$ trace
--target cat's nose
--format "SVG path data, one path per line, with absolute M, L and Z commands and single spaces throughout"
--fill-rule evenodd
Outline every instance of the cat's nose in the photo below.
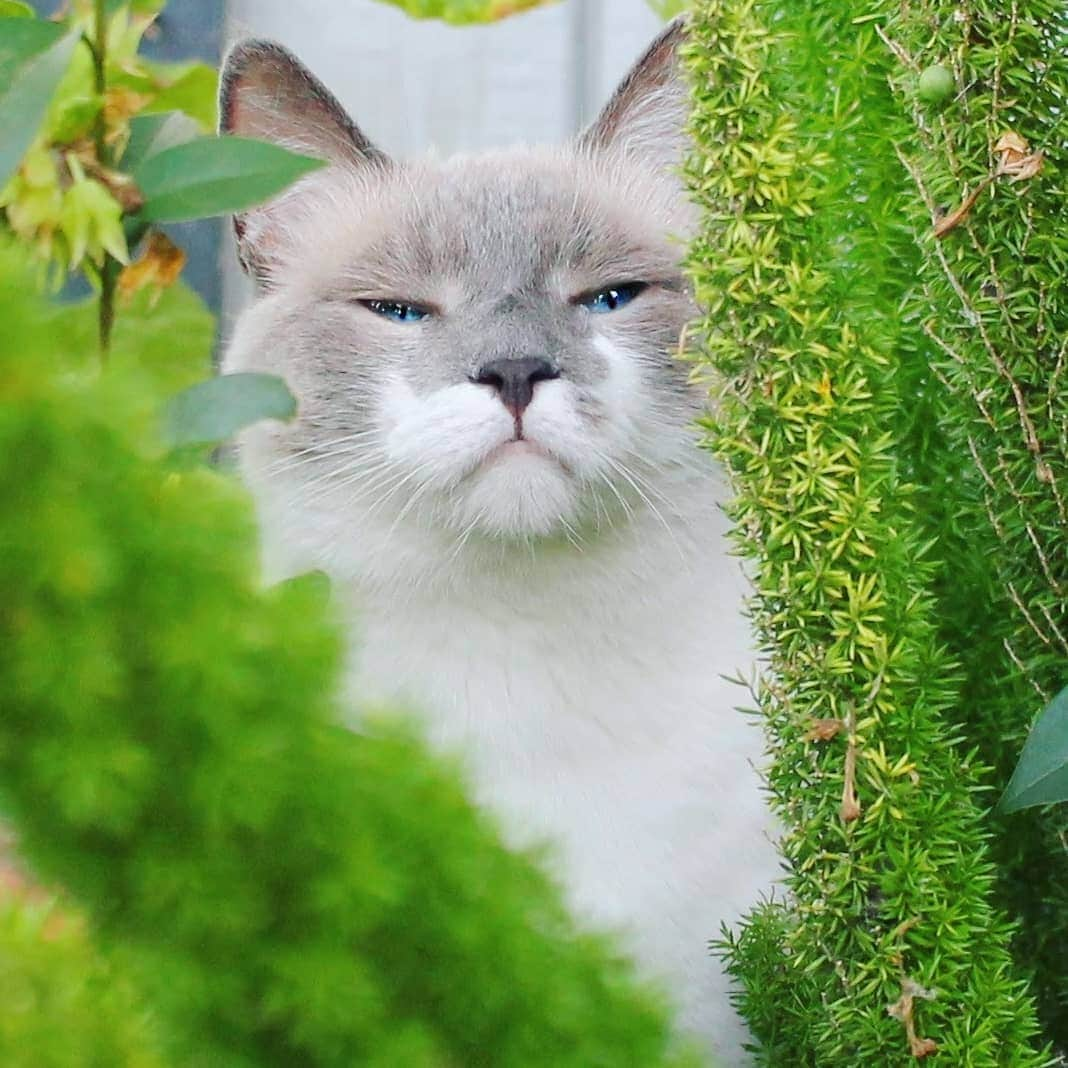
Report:
M 518 420 L 532 400 L 536 383 L 542 381 L 560 378 L 560 373 L 548 360 L 532 357 L 495 359 L 484 364 L 472 378 L 474 383 L 492 386 L 499 394 L 502 402 Z

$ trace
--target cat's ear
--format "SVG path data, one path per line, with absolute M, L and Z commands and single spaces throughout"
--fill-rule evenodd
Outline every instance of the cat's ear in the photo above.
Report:
M 679 47 L 685 38 L 688 23 L 684 16 L 670 23 L 654 41 L 621 83 L 596 121 L 580 135 L 579 144 L 588 151 L 622 155 L 658 169 L 677 166 L 682 158 L 688 109 L 688 92 L 679 61 Z
M 249 40 L 237 44 L 226 57 L 220 77 L 220 133 L 264 140 L 345 168 L 362 168 L 388 165 L 388 157 L 367 139 L 332 93 L 289 51 L 272 42 Z M 286 197 L 279 201 L 233 217 L 242 265 L 265 284 L 269 279 L 269 266 L 285 228 L 279 214 L 286 211 Z

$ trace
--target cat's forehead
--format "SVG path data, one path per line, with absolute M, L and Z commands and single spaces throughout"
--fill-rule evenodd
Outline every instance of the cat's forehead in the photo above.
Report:
M 677 269 L 678 247 L 665 237 L 663 224 L 648 207 L 653 197 L 614 175 L 606 174 L 589 161 L 558 154 L 519 150 L 509 153 L 410 164 L 383 178 L 362 226 L 358 224 L 347 256 L 349 272 L 370 278 L 398 276 L 416 281 L 447 279 L 470 289 L 495 291 L 540 285 L 562 275 L 591 284 L 657 275 L 665 277 Z

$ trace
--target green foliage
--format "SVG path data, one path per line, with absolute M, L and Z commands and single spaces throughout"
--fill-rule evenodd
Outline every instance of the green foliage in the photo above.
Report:
M 650 5 L 657 14 L 666 21 L 671 19 L 689 10 L 692 5 L 690 0 L 649 0 Z
M 82 353 L 68 353 L 39 303 L 27 299 L 21 277 L 0 270 L 0 498 L 6 502 L 0 532 L 0 808 L 16 821 L 20 848 L 39 878 L 63 885 L 85 908 L 100 947 L 131 980 L 156 1018 L 168 1063 L 186 1065 L 489 1065 L 652 1066 L 684 1063 L 653 1000 L 635 990 L 629 967 L 599 938 L 576 934 L 550 883 L 531 862 L 500 847 L 491 826 L 467 801 L 458 781 L 403 730 L 368 721 L 359 735 L 334 725 L 341 644 L 317 582 L 292 582 L 264 593 L 257 576 L 251 510 L 237 486 L 205 469 L 180 473 L 153 459 L 143 376 L 112 363 L 103 377 L 87 377 Z M 65 1028 L 71 1057 L 82 1036 Z
M 409 15 L 416 18 L 438 18 L 450 23 L 461 24 L 478 23 L 495 21 L 558 0 L 384 0 L 401 8 Z
M 152 100 L 145 108 L 143 114 L 152 114 L 171 111 L 179 111 L 193 118 L 203 130 L 214 131 L 218 124 L 217 100 L 218 96 L 218 75 L 215 69 L 205 64 L 195 63 L 169 65 L 145 63 L 145 67 L 150 79 L 155 79 L 157 90 Z
M 324 166 L 323 161 L 295 154 L 273 144 L 230 136 L 196 139 L 151 153 L 139 163 L 132 176 L 145 200 L 137 218 L 152 222 L 177 222 L 241 211 L 276 195 L 302 176 Z
M 1036 1014 L 1007 951 L 1012 928 L 992 904 L 993 871 L 978 793 L 985 773 L 954 726 L 960 672 L 942 645 L 934 589 L 939 566 L 919 512 L 927 497 L 908 480 L 943 443 L 936 428 L 915 425 L 929 401 L 929 381 L 919 364 L 915 324 L 899 312 L 918 262 L 903 213 L 900 171 L 890 138 L 901 122 L 885 81 L 891 59 L 867 16 L 870 6 L 710 0 L 698 5 L 687 59 L 693 78 L 695 156 L 688 173 L 706 224 L 691 250 L 691 273 L 706 314 L 698 332 L 703 355 L 724 385 L 709 437 L 734 474 L 737 539 L 755 574 L 754 621 L 770 666 L 758 695 L 772 738 L 771 792 L 785 824 L 791 900 L 761 909 L 725 945 L 731 967 L 746 986 L 740 1002 L 772 1065 L 910 1064 L 936 1049 L 948 1065 L 1025 1067 L 1047 1063 L 1036 1045 Z
M 156 113 L 136 115 L 129 123 L 129 137 L 119 160 L 126 171 L 133 174 L 143 162 L 165 150 L 190 142 L 200 135 L 200 125 L 183 111 L 164 111 Z
M 146 386 L 129 400 L 136 407 L 138 424 L 144 426 L 158 415 L 159 400 L 199 382 L 211 373 L 215 322 L 196 294 L 179 284 L 163 292 L 156 300 L 145 292 L 136 293 L 125 306 L 116 326 L 109 366 L 117 373 L 136 375 Z M 75 303 L 35 304 L 35 313 L 54 345 L 67 354 L 67 367 L 83 381 L 91 381 L 99 371 L 95 352 L 96 308 L 93 299 Z M 0 238 L 0 275 L 26 294 L 33 293 L 35 275 L 24 253 Z
M 0 47 L 0 113 L 4 120 L 0 132 L 0 182 L 7 181 L 31 145 L 65 73 L 78 40 L 74 35 L 64 36 L 61 28 L 33 20 L 20 19 L 3 27 L 4 39 Z
M 7 18 L 0 44 L 0 204 L 8 227 L 47 264 L 57 289 L 68 272 L 79 270 L 99 289 L 98 334 L 101 356 L 111 347 L 117 293 L 153 283 L 162 288 L 177 279 L 184 258 L 178 249 L 152 226 L 241 210 L 276 194 L 321 163 L 259 142 L 198 136 L 215 127 L 217 74 L 204 64 L 150 64 L 137 55 L 141 41 L 163 3 L 109 3 L 74 0 L 60 24 L 33 18 Z M 146 237 L 139 264 L 129 264 L 130 252 Z
M 127 980 L 95 950 L 82 921 L 53 901 L 4 898 L 0 902 L 0 1062 L 7 1068 L 71 1068 L 75 1065 L 114 1068 L 164 1068 L 157 1039 L 142 1007 L 138 1003 Z
M 176 447 L 224 442 L 245 427 L 263 419 L 290 420 L 296 413 L 296 401 L 283 381 L 276 376 L 256 373 L 240 373 L 217 376 L 188 388 L 171 399 L 164 412 L 163 437 L 167 444 Z
M 931 489 L 922 515 L 944 561 L 938 588 L 943 637 L 964 669 L 964 691 L 957 718 L 994 772 L 989 780 L 999 793 L 1008 781 L 1030 723 L 1068 680 L 1068 304 L 1068 244 L 1064 223 L 1068 191 L 1068 130 L 1063 123 L 1068 86 L 1068 11 L 1059 0 L 969 4 L 924 0 L 904 7 L 885 2 L 883 30 L 894 62 L 892 82 L 899 102 L 898 139 L 910 195 L 905 206 L 920 250 L 919 283 L 903 310 L 925 336 L 925 357 L 940 386 L 928 412 L 945 434 L 944 448 L 922 460 L 918 472 Z M 1043 1022 L 1060 1049 L 1068 1049 L 1068 850 L 1068 813 L 1063 808 L 994 821 L 1000 900 L 1022 923 L 1013 947 L 1019 960 L 1034 971 Z M 936 62 L 953 70 L 956 92 L 934 119 L 912 95 L 917 71 Z M 1004 148 L 1007 133 L 1020 139 L 1015 153 Z
M 999 805 L 1001 811 L 1007 813 L 1039 805 L 1068 801 L 1068 688 L 1065 688 L 1042 713 L 1028 737 L 1018 765 Z
M 917 97 L 922 103 L 933 106 L 941 105 L 947 102 L 955 92 L 956 86 L 952 71 L 940 64 L 933 64 L 925 69 L 921 74 L 917 83 Z

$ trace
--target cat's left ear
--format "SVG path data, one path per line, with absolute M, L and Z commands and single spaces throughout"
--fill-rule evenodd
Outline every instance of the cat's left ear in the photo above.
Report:
M 671 168 L 681 164 L 688 111 L 688 91 L 680 65 L 679 48 L 687 33 L 687 19 L 681 16 L 670 23 L 654 41 L 620 85 L 598 118 L 579 138 L 579 144 L 588 151 L 614 153 L 658 169 Z
M 220 132 L 272 142 L 288 149 L 324 160 L 338 168 L 351 171 L 383 170 L 390 165 L 389 158 L 366 137 L 331 92 L 292 53 L 272 42 L 252 40 L 239 43 L 224 60 L 220 82 Z M 299 200 L 299 187 L 295 196 L 290 193 L 233 218 L 241 264 L 263 285 L 268 287 L 280 253 L 284 251 L 296 217 L 294 199 Z

